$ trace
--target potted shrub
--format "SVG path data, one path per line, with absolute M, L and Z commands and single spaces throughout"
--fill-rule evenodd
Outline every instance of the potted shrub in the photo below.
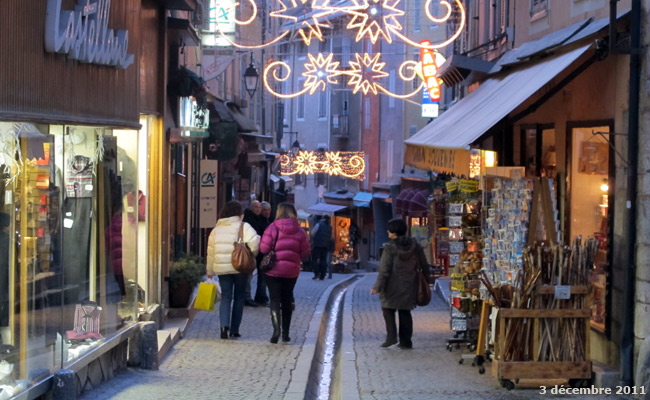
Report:
M 205 264 L 202 258 L 196 255 L 186 255 L 171 263 L 169 271 L 169 278 L 168 278 L 170 294 L 170 307 L 177 308 L 184 308 L 188 306 L 191 294 L 196 286 L 202 279 L 206 272 Z

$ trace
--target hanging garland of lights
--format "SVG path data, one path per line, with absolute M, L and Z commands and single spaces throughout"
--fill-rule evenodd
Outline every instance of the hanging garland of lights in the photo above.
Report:
M 398 19 L 407 13 L 400 7 L 402 0 L 350 0 L 340 5 L 331 5 L 331 0 L 275 0 L 276 7 L 268 15 L 284 25 L 282 33 L 268 42 L 255 45 L 245 45 L 237 42 L 219 29 L 220 36 L 230 45 L 244 49 L 259 49 L 276 44 L 293 32 L 308 46 L 313 40 L 324 41 L 323 29 L 332 29 L 329 18 L 346 14 L 350 19 L 346 26 L 347 30 L 356 31 L 355 42 L 368 38 L 374 45 L 379 39 L 391 43 L 396 38 L 411 46 L 428 50 L 433 50 L 445 47 L 454 41 L 461 33 L 465 24 L 466 13 L 461 0 L 441 0 L 438 4 L 446 10 L 441 17 L 435 17 L 431 12 L 433 1 L 427 0 L 424 5 L 424 11 L 427 19 L 436 24 L 446 23 L 454 14 L 458 16 L 458 26 L 450 37 L 439 43 L 415 42 L 403 33 L 403 27 Z M 285 99 L 327 90 L 329 86 L 339 84 L 339 76 L 347 76 L 346 82 L 355 94 L 360 91 L 365 95 L 369 93 L 386 95 L 404 99 L 420 93 L 425 84 L 421 83 L 418 88 L 409 93 L 401 94 L 391 92 L 382 85 L 381 80 L 390 74 L 384 70 L 386 63 L 382 61 L 382 53 L 354 53 L 346 68 L 341 68 L 340 63 L 334 60 L 332 53 L 327 56 L 320 53 L 315 56 L 309 53 L 302 75 L 305 79 L 302 87 L 296 93 L 280 93 L 275 90 L 275 83 L 285 81 L 291 77 L 292 69 L 285 61 L 272 61 L 264 68 L 263 81 L 266 88 L 272 95 Z M 399 66 L 399 77 L 406 82 L 417 79 L 420 66 L 418 62 L 406 61 Z M 240 7 L 247 3 L 252 7 L 252 16 L 245 21 L 235 20 L 235 24 L 244 26 L 251 23 L 257 18 L 258 10 L 255 0 L 248 0 L 237 3 Z
M 290 176 L 300 174 L 313 175 L 311 174 L 322 173 L 360 180 L 365 179 L 365 152 L 345 152 L 299 151 L 297 154 L 287 153 L 282 154 L 280 160 L 281 174 Z

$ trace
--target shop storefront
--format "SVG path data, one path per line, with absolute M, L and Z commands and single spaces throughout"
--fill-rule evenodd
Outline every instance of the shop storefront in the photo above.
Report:
M 483 210 L 478 216 L 490 239 L 483 238 L 480 263 L 468 263 L 469 273 L 474 273 L 477 268 L 492 273 L 493 282 L 504 283 L 512 281 L 521 267 L 524 247 L 541 240 L 551 243 L 573 244 L 576 238 L 595 238 L 598 242 L 589 274 L 590 291 L 594 297 L 590 325 L 591 352 L 584 357 L 611 365 L 617 364 L 612 348 L 620 336 L 618 316 L 612 315 L 615 300 L 611 284 L 617 275 L 622 276 L 622 266 L 616 264 L 614 224 L 615 210 L 622 210 L 622 205 L 613 199 L 615 179 L 621 165 L 614 153 L 621 139 L 612 132 L 625 132 L 625 114 L 616 99 L 626 98 L 625 73 L 618 73 L 627 61 L 626 55 L 607 54 L 603 48 L 593 45 L 594 39 L 604 34 L 607 21 L 585 21 L 593 24 L 580 35 L 566 40 L 564 47 L 555 47 L 552 54 L 548 54 L 549 38 L 543 38 L 506 54 L 493 70 L 501 72 L 490 76 L 470 93 L 420 132 L 406 140 L 405 164 L 436 172 L 468 177 L 487 175 L 481 182 Z M 447 221 L 462 224 L 472 202 L 448 200 L 448 204 L 430 207 L 436 214 L 447 213 Z M 454 254 L 452 234 L 446 234 L 451 243 L 436 247 L 436 255 L 450 257 Z M 497 158 L 500 165 L 517 168 L 489 168 Z M 546 57 L 538 58 L 535 52 L 546 48 Z M 593 86 L 596 77 L 606 77 L 598 87 Z M 486 153 L 477 150 L 494 150 L 497 154 Z M 464 240 L 463 250 L 467 250 L 468 241 Z M 434 194 L 434 199 L 446 200 Z M 523 220 L 526 226 L 516 225 Z
M 6 73 L 0 76 L 0 233 L 0 396 L 10 396 L 29 391 L 33 397 L 47 390 L 47 382 L 58 369 L 67 368 L 78 371 L 93 361 L 93 354 L 126 354 L 126 340 L 147 303 L 148 281 L 152 278 L 141 258 L 147 254 L 145 242 L 147 213 L 147 139 L 159 130 L 155 117 L 139 117 L 138 22 L 140 2 L 133 0 L 104 2 L 93 18 L 69 20 L 67 28 L 54 19 L 69 11 L 76 13 L 74 2 L 28 2 L 12 0 L 0 3 L 0 51 Z M 115 38 L 113 51 L 109 52 L 98 35 L 97 42 L 81 37 L 64 40 L 65 28 L 85 35 L 87 29 L 73 27 L 75 23 L 87 24 L 91 22 L 106 27 L 104 34 Z M 126 357 L 105 357 L 105 374 L 124 366 Z

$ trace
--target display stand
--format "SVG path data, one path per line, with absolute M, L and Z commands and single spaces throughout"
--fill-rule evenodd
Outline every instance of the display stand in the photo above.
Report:
M 572 297 L 583 297 L 583 307 L 578 309 L 499 309 L 499 332 L 498 359 L 494 362 L 492 367 L 502 386 L 509 390 L 514 389 L 516 383 L 521 379 L 568 379 L 571 386 L 583 386 L 591 379 L 592 369 L 592 364 L 589 357 L 590 347 L 589 339 L 591 310 L 591 294 L 589 286 L 565 286 Z M 583 357 L 569 355 L 570 360 L 560 356 L 558 360 L 540 360 L 541 344 L 544 336 L 552 335 L 548 327 L 563 319 L 571 319 L 573 326 L 583 325 L 585 329 L 574 329 L 582 335 L 577 338 L 567 336 L 567 340 L 573 340 L 584 345 L 582 349 Z M 512 361 L 504 360 L 505 357 L 507 330 L 513 320 L 532 321 L 532 359 L 528 361 Z M 547 285 L 540 288 L 537 292 L 538 296 L 556 295 L 556 287 Z

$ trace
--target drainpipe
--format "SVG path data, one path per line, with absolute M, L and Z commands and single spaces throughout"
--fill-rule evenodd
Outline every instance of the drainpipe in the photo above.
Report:
M 627 234 L 627 264 L 624 276 L 624 316 L 620 349 L 621 367 L 621 385 L 633 385 L 634 352 L 635 276 L 637 223 L 636 222 L 637 210 L 637 181 L 639 134 L 639 101 L 640 79 L 640 21 L 641 7 L 640 0 L 632 0 L 631 16 L 631 42 L 629 88 L 629 107 L 628 158 L 629 164 L 627 178 L 627 212 L 626 216 Z
M 617 32 L 616 19 L 617 21 L 617 4 L 618 0 L 610 0 L 610 5 L 609 28 L 609 54 L 616 54 Z

